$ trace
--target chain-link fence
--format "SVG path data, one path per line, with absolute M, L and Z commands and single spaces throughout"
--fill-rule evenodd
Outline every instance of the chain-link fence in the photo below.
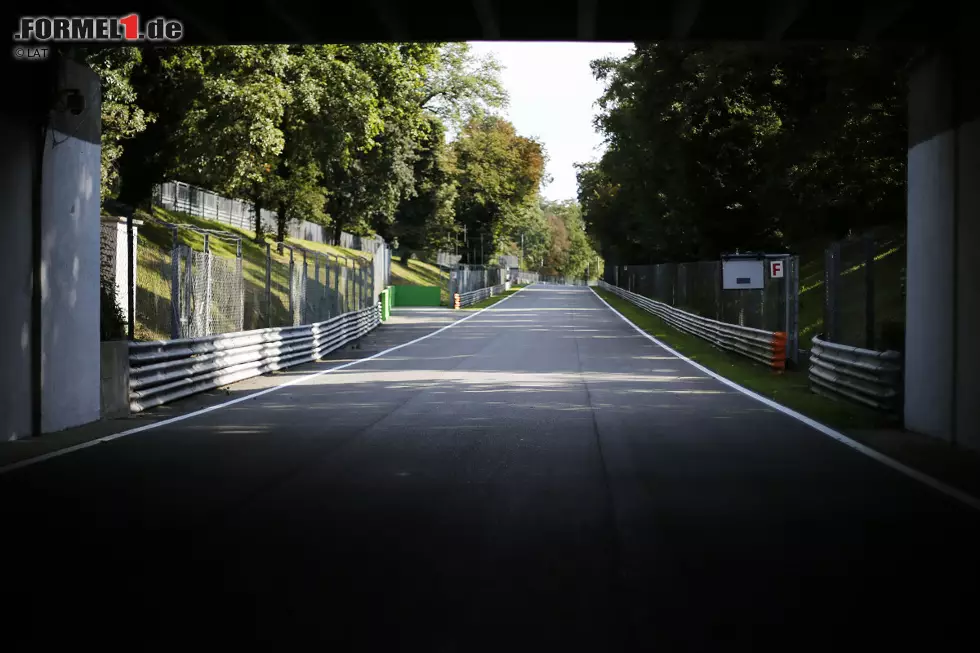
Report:
M 172 181 L 155 185 L 153 192 L 153 200 L 156 205 L 167 209 L 212 220 L 254 233 L 255 225 L 255 208 L 253 204 L 244 201 L 224 197 L 210 191 L 181 182 Z M 368 237 L 341 232 L 339 242 L 330 228 L 322 225 L 301 220 L 292 220 L 286 226 L 286 235 L 292 238 L 368 252 L 373 254 L 388 247 L 381 237 Z M 261 209 L 261 221 L 263 230 L 268 233 L 276 233 L 278 228 L 276 211 Z
M 507 268 L 496 266 L 489 266 L 460 264 L 450 271 L 449 282 L 449 297 L 457 293 L 461 294 L 501 284 L 507 280 Z
M 254 329 L 309 324 L 374 305 L 390 277 L 390 250 L 386 247 L 379 248 L 373 257 L 336 255 L 279 243 L 260 246 L 225 233 L 148 219 L 145 225 L 133 230 L 134 277 L 132 287 L 134 302 L 133 337 L 139 341 L 203 336 Z M 103 229 L 102 274 L 106 287 L 119 286 L 120 304 L 125 306 L 128 282 L 126 247 L 129 237 L 125 227 L 107 223 Z
M 904 346 L 906 250 L 904 233 L 896 230 L 882 229 L 859 237 L 833 243 L 825 250 L 824 267 L 824 294 L 822 331 L 826 340 L 835 343 L 875 350 L 902 350 Z
M 695 314 L 732 324 L 771 331 L 786 331 L 790 358 L 795 360 L 798 343 L 799 260 L 797 256 L 784 257 L 785 267 L 780 276 L 774 276 L 769 265 L 764 266 L 763 289 L 723 290 L 721 261 L 706 261 L 641 265 L 605 265 L 603 277 L 607 283 Z
M 164 249 L 144 240 L 136 242 L 136 283 L 137 291 L 135 295 L 135 338 L 142 340 L 154 340 L 170 338 L 175 325 L 181 317 L 175 313 L 172 293 L 174 286 L 172 282 L 175 275 L 179 278 L 179 258 L 175 260 L 173 251 Z

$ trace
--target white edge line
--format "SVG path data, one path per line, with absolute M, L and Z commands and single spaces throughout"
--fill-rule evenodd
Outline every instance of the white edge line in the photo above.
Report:
M 806 416 L 737 384 L 681 354 L 642 329 L 609 304 L 593 289 L 593 293 L 603 304 L 638 332 L 670 353 L 726 385 L 778 411 L 803 423 L 817 431 L 841 443 L 858 451 L 883 464 L 965 504 L 980 511 L 980 499 L 960 490 L 950 486 L 935 478 L 906 465 L 848 437 L 833 429 Z
M 273 387 L 257 391 L 248 395 L 167 419 L 141 426 L 19 461 L 0 467 L 0 475 L 38 463 L 104 443 L 160 427 L 169 425 L 262 396 L 290 386 L 365 362 L 375 359 L 400 349 L 427 339 L 477 316 L 515 296 L 525 288 L 520 288 L 516 292 L 494 304 L 474 312 L 428 334 L 377 353 L 370 356 L 296 378 Z

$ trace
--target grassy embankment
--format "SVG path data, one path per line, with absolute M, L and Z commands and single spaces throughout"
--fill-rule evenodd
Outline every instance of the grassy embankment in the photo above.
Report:
M 136 336 L 138 340 L 168 339 L 170 335 L 166 328 L 171 308 L 170 265 L 171 230 L 148 220 L 138 229 L 138 252 L 136 314 Z M 266 248 L 264 243 L 256 243 L 252 232 L 198 217 L 154 207 L 154 217 L 172 223 L 217 231 L 228 235 L 227 239 L 212 235 L 209 239 L 210 248 L 215 257 L 235 259 L 237 244 L 234 238 L 241 238 L 245 302 L 245 329 L 265 327 L 268 323 L 265 308 Z M 272 325 L 277 326 L 290 324 L 288 305 L 289 271 L 289 250 L 281 254 L 272 246 L 271 284 L 272 288 Z M 372 254 L 303 240 L 288 238 L 286 243 L 328 256 L 335 267 L 339 263 L 335 257 L 346 257 L 349 265 L 370 266 Z M 178 241 L 197 251 L 203 251 L 203 235 L 190 229 L 178 229 Z M 342 301 L 354 301 L 353 292 L 346 283 L 336 287 Z M 312 278 L 314 265 L 308 258 L 308 276 Z M 332 288 L 337 282 L 332 276 L 329 282 Z M 267 237 L 266 242 L 273 242 L 275 238 Z M 297 262 L 301 265 L 301 256 L 297 255 Z

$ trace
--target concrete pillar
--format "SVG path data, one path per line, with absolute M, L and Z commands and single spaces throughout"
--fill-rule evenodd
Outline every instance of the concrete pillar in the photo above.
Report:
M 911 74 L 909 92 L 908 217 L 905 383 L 905 424 L 908 429 L 980 451 L 980 338 L 976 337 L 980 326 L 980 149 L 980 77 L 976 49 L 949 47 L 932 51 L 917 62 Z
M 101 98 L 99 79 L 87 66 L 68 61 L 45 63 L 9 62 L 0 75 L 6 88 L 16 88 L 20 101 L 3 105 L 0 118 L 0 195 L 3 199 L 0 216 L 6 238 L 12 245 L 0 260 L 0 273 L 5 281 L 0 286 L 0 355 L 4 371 L 0 389 L 0 438 L 10 440 L 60 430 L 100 418 L 100 327 L 99 323 Z M 39 128 L 46 117 L 46 132 Z M 41 154 L 40 168 L 34 165 Z

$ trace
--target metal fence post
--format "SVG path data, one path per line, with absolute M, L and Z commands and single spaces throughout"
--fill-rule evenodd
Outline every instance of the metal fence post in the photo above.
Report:
M 266 258 L 265 281 L 266 320 L 266 327 L 272 327 L 272 309 L 273 305 L 272 301 L 271 280 L 271 244 L 266 240 Z
M 315 281 L 314 288 L 318 287 L 320 283 L 319 276 L 319 272 L 320 268 L 319 263 L 319 256 L 318 252 L 314 252 L 314 279 Z M 315 316 L 314 321 L 318 321 L 322 319 L 322 317 L 319 313 L 321 304 L 318 297 L 313 297 L 316 304 Z
M 198 336 L 198 333 L 192 333 L 191 323 L 193 307 L 193 249 L 189 246 L 184 249 L 186 254 L 185 273 L 183 289 L 182 306 L 182 325 L 185 337 L 190 336 Z
M 301 293 L 302 300 L 300 303 L 300 324 L 306 324 L 309 318 L 307 309 L 308 305 L 307 293 L 308 281 L 308 272 L 307 253 L 305 249 L 302 252 L 302 280 L 300 284 L 299 292 Z
M 798 353 L 799 355 L 799 256 L 795 255 L 790 257 L 789 263 L 788 278 L 790 284 L 789 291 L 789 311 L 788 342 L 790 349 L 789 353 L 791 360 L 795 363 L 799 362 Z
M 294 299 L 295 273 L 294 253 L 292 248 L 289 248 L 289 279 L 288 304 L 290 325 L 295 325 Z
M 171 339 L 177 339 L 181 338 L 181 321 L 180 323 L 181 309 L 180 276 L 180 258 L 178 234 L 178 227 L 175 225 L 171 227 L 172 237 L 171 258 Z
M 239 300 L 240 314 L 241 318 L 237 325 L 239 331 L 244 330 L 245 326 L 245 290 L 244 267 L 242 245 L 241 237 L 237 241 L 236 262 L 239 285 Z
M 130 341 L 134 340 L 135 320 L 135 259 L 133 229 L 133 210 L 129 209 L 126 213 L 127 225 L 127 323 L 127 337 Z
M 838 299 L 840 243 L 835 241 L 825 252 L 825 299 L 824 322 L 824 333 L 825 339 L 831 342 L 836 342 L 839 334 L 838 323 Z
M 870 235 L 866 235 L 864 239 L 865 271 L 865 325 L 866 331 L 865 340 L 867 349 L 875 350 L 876 331 L 875 324 L 875 294 L 874 273 L 876 248 L 874 239 Z
M 353 290 L 353 277 L 354 261 L 345 257 L 345 312 L 349 312 L 352 310 L 353 302 L 352 292 Z
M 204 336 L 211 335 L 211 321 L 212 295 L 213 291 L 212 286 L 212 258 L 209 245 L 209 234 L 205 233 L 204 238 L 205 262 L 205 294 L 203 324 L 204 324 Z

